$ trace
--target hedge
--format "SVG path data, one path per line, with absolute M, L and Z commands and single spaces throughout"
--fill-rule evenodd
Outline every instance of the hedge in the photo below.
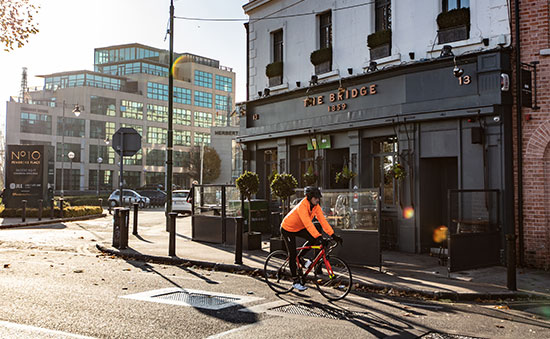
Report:
M 326 48 L 322 48 L 318 50 L 312 52 L 310 56 L 310 60 L 313 65 L 318 65 L 324 62 L 327 62 L 332 60 L 332 47 L 328 47 Z
M 272 77 L 281 76 L 283 73 L 283 62 L 281 61 L 277 61 L 279 62 L 274 62 L 266 66 L 266 76 L 271 78 Z
M 92 206 L 99 205 L 99 198 L 103 198 L 103 204 L 106 204 L 108 200 L 108 196 L 99 196 L 101 197 L 93 196 L 69 196 L 71 197 L 66 197 L 65 196 L 64 201 L 69 203 L 69 205 L 74 206 Z
M 104 210 L 98 206 L 71 206 L 64 209 L 64 217 L 68 218 L 73 217 L 77 217 L 102 214 Z M 22 208 L 13 209 L 15 208 L 4 208 L 4 206 L 0 206 L 0 217 L 5 218 L 10 218 L 21 217 L 22 213 Z M 38 209 L 34 208 L 26 208 L 26 216 L 30 218 L 34 218 L 38 217 Z M 42 217 L 45 218 L 50 216 L 50 208 L 46 208 L 48 209 L 43 209 L 43 213 Z M 54 209 L 54 217 L 60 217 L 60 210 L 57 206 Z

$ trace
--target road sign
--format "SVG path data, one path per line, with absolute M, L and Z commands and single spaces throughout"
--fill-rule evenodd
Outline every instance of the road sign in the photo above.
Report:
M 117 131 L 112 137 L 112 147 L 119 155 L 126 156 L 132 156 L 138 152 L 141 148 L 141 136 L 134 128 L 121 127 Z

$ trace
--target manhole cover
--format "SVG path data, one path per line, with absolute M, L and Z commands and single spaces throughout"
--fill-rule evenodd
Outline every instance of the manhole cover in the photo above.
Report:
M 122 298 L 153 302 L 183 306 L 187 306 L 215 310 L 243 304 L 262 299 L 256 297 L 235 295 L 205 291 L 188 289 L 174 288 L 167 288 L 169 289 L 154 290 L 130 295 L 122 296 L 120 297 Z
M 318 317 L 331 319 L 338 320 L 347 320 L 353 318 L 357 315 L 355 312 L 333 308 L 327 307 L 323 307 L 311 305 L 291 304 L 279 306 L 269 309 L 269 310 L 279 312 L 303 316 Z

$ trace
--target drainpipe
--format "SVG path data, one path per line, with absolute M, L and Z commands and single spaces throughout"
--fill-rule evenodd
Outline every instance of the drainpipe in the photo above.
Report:
M 249 54 L 250 56 L 249 49 L 250 44 L 249 41 L 249 22 L 245 23 L 244 22 L 244 26 L 246 31 L 246 101 L 249 101 Z
M 523 214 L 523 181 L 522 140 L 522 111 L 521 88 L 521 53 L 520 26 L 520 15 L 519 0 L 515 0 L 515 24 L 516 46 L 516 108 L 517 130 L 517 150 L 518 172 L 518 191 L 517 195 L 518 201 L 518 222 L 519 248 L 519 263 L 522 267 L 524 264 L 524 249 Z

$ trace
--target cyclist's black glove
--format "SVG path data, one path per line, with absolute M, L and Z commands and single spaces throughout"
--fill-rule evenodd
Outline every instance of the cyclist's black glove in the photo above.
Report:
M 328 247 L 329 243 L 330 242 L 326 239 L 322 237 L 322 235 L 317 238 L 316 239 L 317 243 L 322 245 L 324 249 L 325 248 Z
M 333 240 L 341 245 L 343 244 L 343 239 L 335 233 L 332 236 L 332 238 Z

